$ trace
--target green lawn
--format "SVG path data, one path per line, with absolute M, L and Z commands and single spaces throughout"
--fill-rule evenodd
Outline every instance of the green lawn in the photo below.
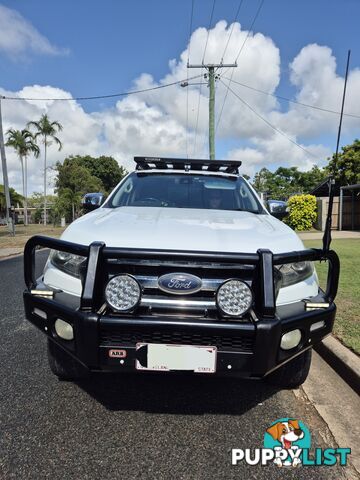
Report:
M 336 300 L 337 308 L 337 316 L 334 327 L 334 333 L 345 345 L 349 347 L 358 354 L 360 354 L 360 239 L 337 239 L 332 241 L 331 248 L 336 251 L 339 256 L 341 265 L 340 274 L 340 280 L 338 294 Z M 326 282 L 327 268 L 327 264 L 316 262 L 316 267 L 322 287 Z M 307 247 L 321 247 L 321 240 L 308 240 L 304 242 Z

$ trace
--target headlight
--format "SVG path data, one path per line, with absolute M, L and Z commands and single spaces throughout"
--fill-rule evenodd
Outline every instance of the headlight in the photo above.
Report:
M 231 279 L 222 284 L 217 291 L 216 298 L 217 305 L 221 312 L 227 315 L 234 316 L 240 316 L 247 312 L 251 306 L 253 298 L 250 287 L 245 283 L 239 280 Z
M 124 312 L 134 309 L 140 301 L 141 293 L 141 289 L 139 283 L 134 278 L 129 275 L 119 275 L 112 278 L 108 283 L 105 290 L 105 298 L 110 307 L 117 311 Z
M 281 275 L 281 287 L 284 287 L 292 285 L 302 281 L 308 278 L 312 275 L 314 271 L 314 267 L 313 262 L 305 261 L 303 262 L 291 263 L 287 264 L 279 265 L 275 267 Z
M 64 272 L 75 277 L 80 278 L 85 271 L 87 258 L 85 257 L 76 255 L 61 251 L 52 250 L 50 254 L 49 260 L 55 267 Z

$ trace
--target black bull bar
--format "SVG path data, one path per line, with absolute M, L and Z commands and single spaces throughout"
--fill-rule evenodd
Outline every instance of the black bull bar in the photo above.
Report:
M 325 252 L 321 249 L 311 249 L 273 254 L 270 250 L 260 249 L 255 253 L 233 253 L 144 249 L 106 247 L 103 242 L 94 242 L 88 246 L 43 236 L 33 236 L 26 244 L 24 251 L 24 271 L 25 283 L 28 290 L 35 289 L 37 284 L 35 276 L 35 252 L 37 247 L 48 248 L 86 257 L 88 258 L 80 303 L 80 310 L 94 312 L 98 311 L 104 301 L 103 297 L 104 285 L 107 276 L 106 261 L 110 259 L 125 259 L 171 261 L 185 261 L 200 266 L 204 262 L 216 262 L 255 266 L 254 280 L 252 285 L 255 299 L 254 310 L 259 318 L 274 318 L 276 310 L 275 288 L 274 281 L 274 266 L 283 264 L 306 261 L 329 261 L 326 291 L 323 298 L 331 304 L 336 297 L 340 270 L 339 259 L 336 253 L 332 250 Z
M 167 331 L 176 328 L 186 332 L 222 334 L 237 338 L 241 337 L 250 338 L 255 334 L 255 324 L 247 322 L 217 321 L 213 319 L 205 319 L 184 323 L 181 318 L 177 320 L 153 315 L 145 317 L 130 313 L 116 319 L 109 315 L 100 315 L 101 308 L 104 304 L 104 286 L 108 280 L 109 261 L 115 259 L 132 261 L 149 260 L 163 262 L 190 262 L 192 267 L 206 267 L 206 262 L 226 264 L 231 264 L 236 272 L 236 265 L 252 265 L 255 269 L 252 282 L 254 297 L 253 310 L 258 320 L 256 324 L 256 339 L 253 355 L 231 352 L 219 354 L 218 372 L 228 374 L 226 367 L 227 362 L 232 363 L 243 376 L 263 376 L 319 341 L 331 331 L 336 309 L 334 302 L 337 291 L 339 276 L 339 260 L 336 252 L 313 249 L 276 254 L 262 248 L 255 253 L 228 253 L 122 248 L 107 247 L 101 242 L 95 242 L 87 246 L 42 236 L 34 236 L 26 244 L 24 254 L 24 271 L 26 287 L 24 294 L 25 308 L 28 319 L 43 331 L 47 331 L 49 338 L 63 348 L 84 366 L 95 370 L 112 368 L 107 357 L 107 349 L 99 345 L 99 321 L 104 329 L 115 326 L 123 331 L 131 331 L 139 328 L 143 331 L 159 330 L 160 320 L 162 330 Z M 315 301 L 328 302 L 328 308 L 311 311 L 305 311 L 303 302 L 298 303 L 295 311 L 288 311 L 286 306 L 276 308 L 274 277 L 274 265 L 305 261 L 325 261 L 329 262 L 326 292 L 320 292 Z M 53 249 L 87 257 L 87 264 L 82 283 L 81 297 L 76 306 L 61 303 L 61 294 L 54 293 L 54 298 L 44 297 L 36 294 L 37 281 L 35 275 L 35 253 L 37 247 Z M 52 335 L 43 319 L 34 314 L 34 307 L 48 312 L 52 318 L 58 316 L 74 325 L 77 342 L 73 346 Z M 303 328 L 305 333 L 304 342 L 295 352 L 277 352 L 281 334 L 292 328 Z M 326 320 L 326 327 L 311 335 L 311 344 L 309 335 L 311 323 L 322 320 Z M 129 351 L 129 358 L 136 354 Z

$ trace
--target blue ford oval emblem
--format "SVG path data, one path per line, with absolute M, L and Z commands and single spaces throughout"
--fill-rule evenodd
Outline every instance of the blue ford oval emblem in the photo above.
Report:
M 169 273 L 171 274 L 166 274 L 159 277 L 158 282 L 159 289 L 168 293 L 183 295 L 184 294 L 189 294 L 197 292 L 201 289 L 202 283 L 200 278 L 191 274 L 185 273 Z

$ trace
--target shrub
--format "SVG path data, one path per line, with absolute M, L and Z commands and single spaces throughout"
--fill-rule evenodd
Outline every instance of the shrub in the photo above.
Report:
M 289 211 L 289 215 L 287 219 L 287 224 L 295 230 L 303 231 L 311 229 L 312 225 L 316 220 L 317 214 L 316 197 L 312 195 L 307 194 L 303 195 L 295 195 L 290 198 L 288 202 Z

